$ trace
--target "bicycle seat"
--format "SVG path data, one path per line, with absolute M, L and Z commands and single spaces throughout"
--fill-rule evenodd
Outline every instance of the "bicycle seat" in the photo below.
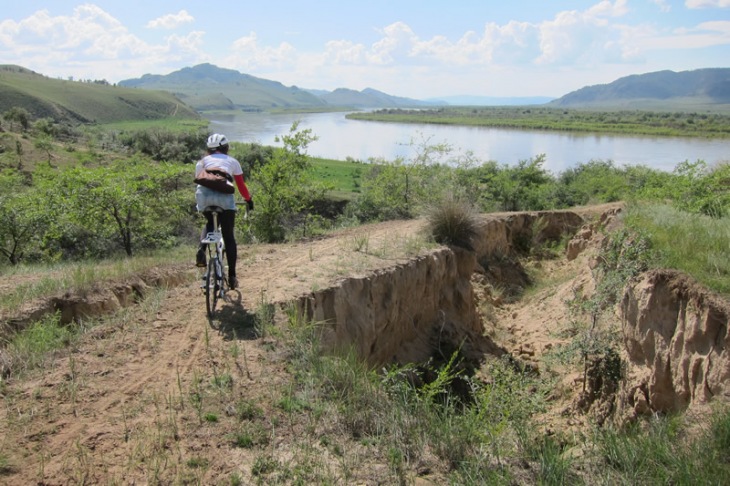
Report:
M 204 208 L 202 212 L 205 213 L 216 213 L 220 214 L 225 210 L 221 207 L 217 206 L 208 206 Z

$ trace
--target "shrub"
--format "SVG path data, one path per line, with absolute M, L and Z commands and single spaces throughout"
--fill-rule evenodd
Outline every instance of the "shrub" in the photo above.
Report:
M 313 201 L 322 197 L 325 187 L 313 181 L 311 175 L 311 159 L 305 153 L 309 144 L 316 139 L 309 129 L 298 131 L 298 124 L 294 122 L 288 134 L 281 137 L 284 147 L 273 152 L 273 157 L 265 164 L 253 172 L 251 179 L 252 191 L 256 206 L 249 223 L 253 233 L 259 240 L 267 242 L 279 242 L 285 240 L 293 225 L 300 221 L 295 217 L 312 207 Z

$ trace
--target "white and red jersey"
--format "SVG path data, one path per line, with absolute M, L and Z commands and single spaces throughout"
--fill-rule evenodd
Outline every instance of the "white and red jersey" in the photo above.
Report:
M 195 173 L 196 177 L 205 169 L 218 169 L 223 171 L 232 176 L 233 180 L 236 184 L 242 197 L 247 201 L 251 199 L 249 192 L 243 177 L 243 172 L 240 163 L 234 158 L 226 154 L 220 152 L 216 152 L 206 156 L 197 163 Z

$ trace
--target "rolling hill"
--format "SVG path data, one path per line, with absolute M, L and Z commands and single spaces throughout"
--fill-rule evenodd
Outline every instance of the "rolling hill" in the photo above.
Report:
M 193 67 L 185 68 L 166 75 L 158 75 L 146 74 L 140 78 L 124 80 L 119 83 L 121 86 L 148 89 L 166 90 L 173 93 L 198 111 L 225 110 L 261 111 L 277 108 L 315 108 L 330 109 L 340 107 L 364 108 L 375 107 L 417 106 L 431 104 L 422 101 L 392 96 L 370 88 L 360 91 L 343 88 L 332 91 L 301 89 L 295 86 L 288 87 L 279 82 L 256 77 L 233 70 L 221 68 L 210 64 L 201 64 Z
M 146 74 L 140 78 L 124 80 L 118 83 L 122 86 L 147 90 L 163 90 L 171 92 L 198 111 L 215 110 L 229 110 L 260 111 L 279 107 L 298 108 L 324 106 L 325 102 L 309 92 L 295 87 L 286 87 L 282 83 L 252 76 L 229 69 L 220 68 L 210 64 L 201 64 L 196 66 L 185 68 L 166 75 L 158 75 Z
M 400 107 L 412 107 L 444 104 L 417 100 L 415 99 L 393 96 L 371 88 L 367 88 L 361 91 L 343 88 L 339 88 L 330 92 L 325 91 L 320 93 L 319 97 L 325 101 L 328 105 L 339 106 L 350 106 L 358 108 L 377 108 Z
M 667 70 L 638 75 L 633 75 L 620 78 L 608 84 L 588 86 L 569 93 L 553 101 L 548 105 L 564 107 L 653 109 L 677 109 L 683 106 L 692 107 L 726 105 L 730 104 L 730 68 L 708 68 L 689 71 L 676 72 Z
M 104 82 L 83 82 L 55 79 L 44 76 L 22 67 L 11 65 L 0 65 L 0 112 L 4 112 L 14 107 L 24 108 L 36 118 L 50 117 L 56 120 L 74 123 L 105 123 L 130 120 L 144 120 L 168 118 L 199 118 L 198 114 L 169 92 L 159 91 L 144 91 L 110 85 Z

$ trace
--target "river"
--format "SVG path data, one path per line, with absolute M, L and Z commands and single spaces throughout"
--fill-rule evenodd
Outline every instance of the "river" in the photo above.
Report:
M 546 156 L 545 168 L 555 174 L 592 160 L 611 160 L 618 166 L 641 165 L 664 171 L 672 171 L 680 162 L 702 160 L 710 165 L 730 160 L 730 140 L 691 138 L 588 134 L 425 124 L 407 124 L 349 120 L 345 118 L 346 113 L 288 114 L 250 113 L 210 117 L 210 130 L 226 134 L 231 141 L 255 142 L 265 145 L 277 145 L 275 137 L 286 134 L 295 121 L 300 121 L 299 129 L 310 129 L 319 139 L 309 145 L 308 153 L 313 156 L 341 160 L 351 158 L 356 160 L 410 158 L 425 144 L 447 143 L 452 149 L 451 156 L 470 153 L 479 161 L 493 161 L 509 166 L 542 154 Z

